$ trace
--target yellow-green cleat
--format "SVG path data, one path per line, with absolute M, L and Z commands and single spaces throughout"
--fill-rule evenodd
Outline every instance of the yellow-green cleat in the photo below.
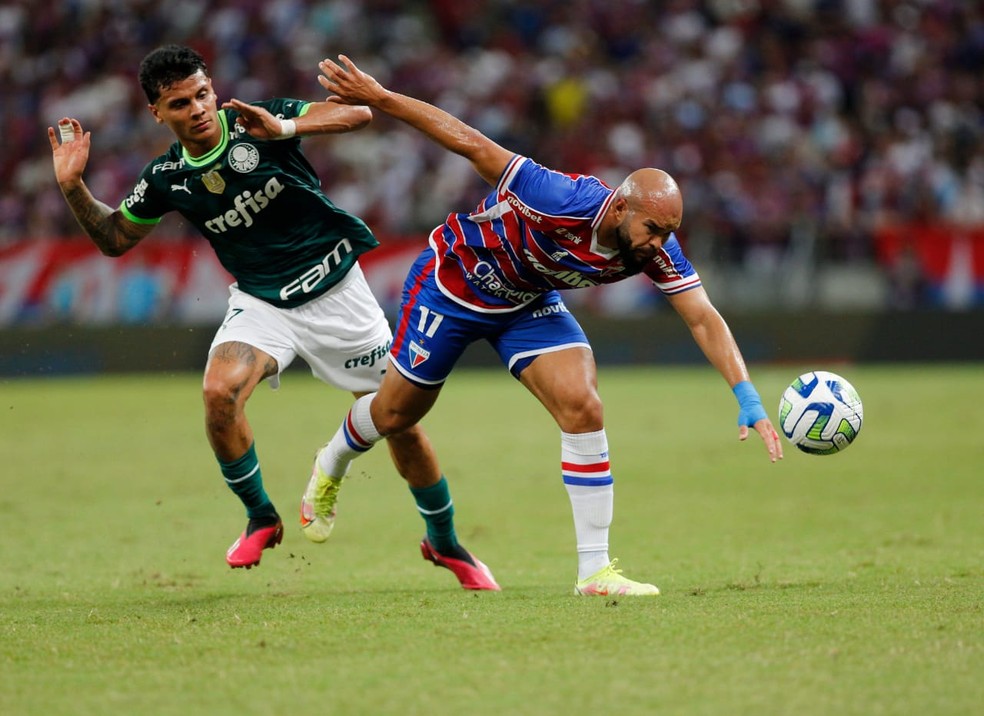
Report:
M 316 457 L 314 464 L 311 477 L 301 502 L 300 511 L 300 522 L 303 534 L 311 541 L 317 543 L 325 542 L 329 537 L 332 531 L 336 515 L 336 505 L 340 488 L 344 478 L 332 478 L 325 474 L 320 468 Z
M 613 559 L 610 563 L 593 575 L 576 583 L 574 589 L 575 595 L 588 596 L 655 596 L 660 594 L 659 590 L 655 585 L 633 581 L 623 576 L 620 569 L 615 569 L 618 559 Z

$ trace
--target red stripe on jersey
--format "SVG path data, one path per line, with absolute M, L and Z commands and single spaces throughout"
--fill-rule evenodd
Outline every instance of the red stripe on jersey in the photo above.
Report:
M 484 247 L 495 251 L 495 260 L 497 268 L 501 271 L 502 275 L 514 288 L 525 289 L 532 285 L 530 281 L 526 280 L 523 276 L 523 270 L 522 259 L 516 255 L 520 249 L 503 240 L 494 229 L 492 222 L 484 222 L 478 225 Z M 503 216 L 516 216 L 510 212 Z

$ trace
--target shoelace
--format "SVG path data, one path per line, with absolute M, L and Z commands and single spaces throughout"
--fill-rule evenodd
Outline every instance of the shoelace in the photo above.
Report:
M 316 490 L 314 501 L 315 514 L 323 516 L 333 516 L 334 512 L 334 507 L 341 484 L 341 481 L 336 481 L 326 477 L 326 487 L 322 490 Z
M 618 558 L 613 558 L 610 562 L 602 571 L 598 573 L 598 577 L 602 579 L 609 576 L 616 576 L 621 575 L 622 571 L 621 569 L 616 569 L 615 566 L 618 562 Z

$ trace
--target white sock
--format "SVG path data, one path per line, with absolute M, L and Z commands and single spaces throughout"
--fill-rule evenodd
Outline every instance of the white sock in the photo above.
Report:
M 595 432 L 576 434 L 562 433 L 562 476 L 572 507 L 577 545 L 578 561 L 578 581 L 587 578 L 606 566 L 610 561 L 608 553 L 609 530 L 613 515 L 613 479 L 610 468 L 606 433 L 603 429 Z
M 346 475 L 352 460 L 367 451 L 382 438 L 371 419 L 370 405 L 376 394 L 371 393 L 356 400 L 339 429 L 318 456 L 318 462 L 321 469 L 330 477 L 340 478 Z

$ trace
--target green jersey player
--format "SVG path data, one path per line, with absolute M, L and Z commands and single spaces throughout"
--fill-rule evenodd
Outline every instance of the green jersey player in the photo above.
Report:
M 278 545 L 282 538 L 282 521 L 265 489 L 245 404 L 263 378 L 277 384 L 281 372 L 300 354 L 320 380 L 359 396 L 374 392 L 380 384 L 392 335 L 380 307 L 368 289 L 357 258 L 378 244 L 363 220 L 335 206 L 323 192 L 317 176 L 300 150 L 300 137 L 354 131 L 371 122 L 371 110 L 337 103 L 279 99 L 248 104 L 233 98 L 219 106 L 204 59 L 191 48 L 169 45 L 150 52 L 142 61 L 139 78 L 153 116 L 177 137 L 168 151 L 147 164 L 129 194 L 115 210 L 93 197 L 83 180 L 92 138 L 75 118 L 64 118 L 48 129 L 56 179 L 77 221 L 105 256 L 120 256 L 137 245 L 169 211 L 177 211 L 203 234 L 235 281 L 230 287 L 229 310 L 210 347 L 203 383 L 206 433 L 226 482 L 246 507 L 248 525 L 225 555 L 229 566 L 249 568 L 259 563 L 263 550 Z M 409 485 L 427 525 L 427 539 L 439 553 L 429 560 L 452 570 L 466 589 L 499 589 L 488 569 L 457 542 L 448 485 L 443 476 L 434 481 L 437 459 L 425 434 L 419 428 L 389 440 L 394 463 Z M 322 543 L 331 531 L 340 481 L 323 474 L 316 461 L 301 506 L 301 525 L 307 538 Z
M 300 140 L 295 136 L 279 141 L 257 141 L 234 119 L 258 106 L 278 118 L 293 120 L 310 114 L 313 104 L 294 100 L 276 99 L 216 114 L 218 144 L 197 158 L 180 142 L 145 167 L 132 191 L 119 206 L 124 217 L 135 224 L 154 225 L 168 211 L 180 211 L 210 242 L 224 267 L 236 278 L 239 290 L 281 308 L 293 308 L 316 298 L 338 283 L 357 262 L 357 257 L 379 243 L 362 220 L 334 206 L 320 188 L 320 182 L 300 150 Z M 357 127 L 360 118 L 350 118 L 345 129 Z

